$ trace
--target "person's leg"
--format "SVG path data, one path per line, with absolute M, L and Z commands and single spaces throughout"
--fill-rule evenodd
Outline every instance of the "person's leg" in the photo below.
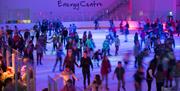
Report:
M 158 82 L 156 83 L 157 89 L 157 91 L 162 91 L 162 86 L 163 88 L 164 84 L 163 82 Z
M 75 79 L 73 77 L 73 84 L 75 87 Z M 72 71 L 75 75 L 75 70 L 73 69 L 72 70 Z
M 143 43 L 145 47 L 145 42 L 146 40 L 144 38 Z
M 122 87 L 124 91 L 126 91 L 125 85 L 125 81 L 126 80 L 122 79 Z
M 157 91 L 162 91 L 162 87 L 164 86 L 164 82 L 160 82 L 159 85 L 159 90 Z
M 39 63 L 39 54 L 37 52 L 37 66 Z
M 83 79 L 84 89 L 86 89 L 86 73 L 85 72 L 81 72 L 83 73 Z
M 100 67 L 99 62 L 100 61 L 98 57 L 97 62 L 97 66 Z
M 118 79 L 118 91 L 120 91 L 121 83 L 120 79 L 119 81 Z
M 108 74 L 106 74 L 105 77 L 106 84 L 106 88 L 109 89 L 108 86 Z
M 32 53 L 30 54 L 30 58 L 32 61 L 32 66 L 34 63 L 34 58 Z
M 89 86 L 90 84 L 90 70 L 87 74 L 88 84 Z
M 55 72 L 55 69 L 58 62 L 58 58 L 56 58 L 56 61 L 53 67 L 53 72 Z
M 142 82 L 140 82 L 139 85 L 139 91 L 142 91 Z
M 61 68 L 62 64 L 62 59 L 63 58 L 59 57 L 59 63 L 60 61 L 59 67 L 59 71 L 62 71 L 62 68 L 61 70 L 62 66 Z
M 175 91 L 178 91 L 178 84 L 179 86 L 178 82 L 178 79 L 179 78 L 175 77 Z
M 111 56 L 110 51 L 110 47 L 108 50 L 108 56 Z
M 172 80 L 174 79 L 170 78 L 169 80 L 170 84 L 170 87 L 172 87 Z
M 156 91 L 160 91 L 159 87 L 159 83 L 157 81 L 156 83 Z
M 115 54 L 117 57 L 118 53 L 119 47 L 117 46 L 115 46 L 116 49 Z
M 147 80 L 148 90 L 149 91 L 151 91 L 151 88 L 152 80 Z
M 127 34 L 125 34 L 125 42 L 127 42 Z
M 42 54 L 43 56 L 42 52 L 40 55 L 40 60 L 39 58 L 40 61 L 41 66 L 42 64 Z
M 135 60 L 134 67 L 137 68 L 137 61 L 138 61 L 136 56 L 135 55 Z

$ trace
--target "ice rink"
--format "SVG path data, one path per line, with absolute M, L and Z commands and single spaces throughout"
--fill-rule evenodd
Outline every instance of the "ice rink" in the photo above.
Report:
M 52 73 L 53 65 L 55 64 L 55 60 L 56 56 L 55 55 L 55 51 L 54 53 L 50 52 L 52 51 L 52 43 L 49 43 L 47 46 L 48 51 L 46 53 L 43 58 L 43 62 L 42 60 L 43 65 L 40 65 L 36 66 L 36 91 L 40 91 L 44 88 L 48 88 L 48 75 L 52 77 L 56 76 L 55 75 L 60 73 L 58 69 L 58 65 L 56 68 L 56 72 Z M 110 74 L 109 75 L 109 90 L 112 91 L 117 91 L 117 81 L 116 79 L 112 80 L 113 73 L 115 68 L 117 65 L 117 61 L 122 61 L 125 52 L 126 53 L 128 51 L 133 51 L 134 42 L 134 34 L 136 31 L 134 30 L 133 32 L 132 30 L 128 36 L 128 42 L 124 42 L 124 35 L 122 35 L 119 33 L 117 33 L 119 36 L 121 43 L 118 56 L 114 56 L 115 54 L 115 49 L 114 45 L 115 44 L 111 45 L 111 50 L 110 54 L 114 55 L 109 57 L 112 68 L 112 70 Z M 78 33 L 80 38 L 82 38 L 82 35 L 84 31 L 91 31 L 93 35 L 93 38 L 95 42 L 96 48 L 95 50 L 100 49 L 102 48 L 102 44 L 104 40 L 106 35 L 108 34 L 108 30 L 104 29 L 96 30 L 90 30 L 81 29 L 77 30 Z M 126 87 L 127 91 L 135 91 L 134 88 L 134 81 L 133 77 L 134 73 L 136 70 L 134 67 L 134 57 L 135 56 L 131 55 L 131 59 L 129 65 L 128 63 L 128 67 L 126 69 L 125 77 Z M 75 71 L 76 71 L 75 75 L 78 77 L 79 81 L 76 81 L 76 86 L 80 89 L 82 89 L 79 91 L 83 91 L 83 78 L 81 68 L 77 68 L 77 66 Z M 180 60 L 180 37 L 177 37 L 175 34 L 175 40 L 176 46 L 174 50 L 175 50 L 176 59 Z M 95 70 L 91 71 L 91 83 L 94 78 L 95 75 L 100 73 L 100 68 L 97 67 L 94 62 L 94 69 Z M 153 57 L 153 51 L 149 56 L 144 59 L 144 61 L 143 65 L 147 68 L 149 62 Z M 145 79 L 143 82 L 143 90 L 141 91 L 147 91 L 147 85 Z M 153 80 L 152 91 L 156 91 L 155 80 Z M 57 85 L 61 85 L 62 82 L 57 80 L 57 81 L 59 84 Z M 34 55 L 35 61 L 36 63 L 36 55 Z M 122 88 L 121 91 L 123 91 Z M 36 54 L 35 52 L 34 54 Z M 61 86 L 57 86 L 59 87 Z M 104 85 L 104 82 L 103 83 Z

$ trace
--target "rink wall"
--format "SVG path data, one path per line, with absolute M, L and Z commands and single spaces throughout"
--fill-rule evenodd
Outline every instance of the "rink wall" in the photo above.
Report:
M 63 22 L 63 24 L 65 27 L 69 27 L 70 24 L 75 24 L 76 25 L 78 29 L 94 29 L 94 21 L 82 21 L 80 22 Z M 17 29 L 32 29 L 35 24 L 36 23 L 29 23 L 31 24 L 0 24 L 0 28 L 2 26 L 6 26 L 6 25 L 10 26 L 11 30 L 12 28 L 13 30 L 15 25 L 19 28 Z M 128 22 L 130 26 L 130 30 L 133 30 L 138 28 L 139 26 L 139 25 L 138 21 L 128 21 Z M 101 29 L 105 29 L 110 27 L 109 21 L 99 21 L 99 25 Z M 120 21 L 114 21 L 115 27 L 118 28 L 119 28 Z M 124 21 L 123 24 L 124 26 L 126 23 L 126 21 Z

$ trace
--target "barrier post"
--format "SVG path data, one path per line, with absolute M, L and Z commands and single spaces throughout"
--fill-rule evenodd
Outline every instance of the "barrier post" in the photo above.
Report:
M 6 52 L 6 66 L 8 67 L 10 65 L 9 60 L 9 53 L 7 49 Z

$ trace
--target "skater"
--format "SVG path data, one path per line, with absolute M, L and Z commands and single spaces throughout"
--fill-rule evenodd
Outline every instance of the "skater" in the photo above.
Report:
M 103 43 L 102 53 L 103 55 L 107 55 L 110 56 L 110 39 L 109 41 L 108 36 L 106 36 L 106 38 Z
M 125 30 L 124 32 L 125 36 L 125 42 L 128 42 L 128 38 L 129 30 L 129 25 L 128 21 L 126 21 Z
M 80 59 L 82 56 L 82 52 L 83 44 L 82 39 L 79 39 L 77 46 L 78 51 L 77 56 L 77 60 L 80 61 Z
M 64 54 L 63 51 L 63 47 L 62 43 L 59 43 L 59 46 L 57 47 L 56 54 L 56 61 L 53 68 L 53 72 L 55 72 L 55 69 L 59 61 L 60 64 L 59 65 L 59 71 L 62 71 L 62 62 Z
M 115 39 L 115 56 L 119 55 L 118 54 L 120 44 L 120 40 L 118 34 Z
M 101 76 L 97 74 L 96 76 L 95 74 L 95 78 L 92 84 L 89 85 L 85 91 L 89 91 L 91 88 L 91 91 L 102 91 L 103 87 L 102 85 L 102 81 L 100 77 Z
M 82 67 L 83 81 L 84 85 L 84 89 L 86 89 L 86 78 L 88 81 L 88 85 L 90 85 L 90 65 L 93 71 L 93 65 L 91 60 L 90 57 L 87 56 L 87 51 L 84 51 L 83 56 L 81 59 L 80 66 L 81 67 Z
M 156 87 L 157 91 L 162 91 L 162 87 L 164 86 L 164 82 L 165 80 L 163 68 L 162 64 L 159 64 L 157 68 L 157 71 L 155 75 L 156 81 Z
M 105 55 L 104 55 L 101 66 L 101 69 L 102 81 L 106 80 L 105 81 L 105 87 L 108 91 L 109 88 L 108 87 L 108 75 L 111 71 L 111 65 L 109 60 L 107 56 Z
M 52 34 L 54 35 L 49 39 L 52 39 L 53 44 L 53 48 L 52 53 L 56 50 L 58 42 L 58 38 L 56 34 Z
M 88 32 L 84 31 L 82 39 L 83 41 L 84 46 L 85 46 L 87 38 L 87 33 Z
M 145 47 L 144 48 L 148 49 L 151 53 L 151 40 L 150 36 L 147 36 L 145 40 Z
M 97 67 L 100 67 L 99 64 L 100 59 L 101 61 L 102 55 L 101 50 L 99 48 L 94 54 L 92 58 L 96 61 L 97 65 Z
M 63 80 L 64 86 L 68 84 L 68 82 L 67 84 L 68 80 L 74 78 L 72 79 L 78 80 L 78 79 L 72 71 L 69 66 L 65 66 L 67 67 L 63 70 L 65 71 L 62 71 L 58 76 L 57 74 L 54 78 L 54 80 L 56 80 L 60 77 L 64 79 Z M 73 85 L 74 85 L 74 84 L 73 83 Z
M 63 38 L 63 42 L 65 46 L 66 44 L 67 39 L 68 35 L 68 31 L 67 28 L 64 28 L 62 32 Z
M 176 64 L 175 70 L 174 73 L 175 83 L 176 83 L 175 87 L 175 91 L 179 91 L 180 89 L 180 85 L 179 87 L 180 83 L 180 62 L 179 60 Z
M 127 51 L 124 55 L 123 59 L 124 63 L 124 68 L 126 69 L 130 60 L 131 52 L 129 51 Z
M 147 70 L 146 75 L 146 80 L 148 87 L 148 91 L 151 91 L 151 87 L 154 76 L 155 70 L 155 65 L 151 64 L 150 65 Z M 157 61 L 156 59 L 155 61 Z
M 136 42 L 139 42 L 139 37 L 137 32 L 136 31 L 134 38 L 134 44 L 136 44 Z
M 97 20 L 96 18 L 94 22 L 95 26 L 95 30 L 100 29 L 99 24 L 98 18 Z
M 142 81 L 143 81 L 145 77 L 144 76 L 144 72 L 142 66 L 138 67 L 138 69 L 135 73 L 134 76 L 135 84 L 134 82 L 135 87 L 135 91 L 142 91 Z M 160 91 L 162 90 L 157 90 Z
M 79 66 L 76 61 L 73 55 L 72 50 L 73 49 L 68 49 L 67 51 L 67 55 L 66 56 L 63 64 L 63 68 L 67 66 L 69 66 L 72 72 L 75 74 L 75 64 L 78 68 Z M 75 79 L 73 79 L 73 83 L 75 86 Z
M 141 49 L 143 46 L 143 42 L 145 45 L 145 41 L 146 33 L 143 31 L 141 31 L 140 38 L 141 36 Z
M 117 87 L 118 90 L 116 91 L 120 91 L 121 85 L 122 82 L 122 87 L 124 91 L 126 91 L 125 84 L 125 75 L 124 77 L 125 73 L 125 70 L 122 66 L 122 65 L 121 61 L 118 61 L 118 65 L 115 69 L 113 77 L 113 80 L 115 75 L 116 75 L 118 82 L 118 89 Z
M 148 51 L 149 50 L 145 49 L 137 55 L 137 60 L 135 62 L 135 68 L 138 63 L 138 67 L 142 66 L 143 68 L 143 59 L 148 55 Z
M 38 64 L 42 65 L 42 60 L 44 48 L 41 41 L 37 41 L 36 45 L 37 59 L 37 65 L 40 65 Z
M 138 54 L 140 53 L 141 49 L 139 42 L 140 41 L 136 41 L 134 47 L 134 52 L 133 50 L 134 54 L 133 52 L 135 59 L 135 65 L 134 65 L 136 69 L 138 60 Z
M 28 57 L 30 59 L 30 63 L 33 64 L 34 64 L 34 58 L 33 53 L 34 49 L 34 45 L 32 41 L 33 40 L 30 40 L 27 46 L 24 51 L 24 57 Z
M 93 39 L 92 34 L 90 30 L 88 33 L 88 39 L 92 39 L 92 37 Z
M 121 34 L 125 33 L 124 32 L 123 25 L 123 21 L 121 21 L 119 25 Z

